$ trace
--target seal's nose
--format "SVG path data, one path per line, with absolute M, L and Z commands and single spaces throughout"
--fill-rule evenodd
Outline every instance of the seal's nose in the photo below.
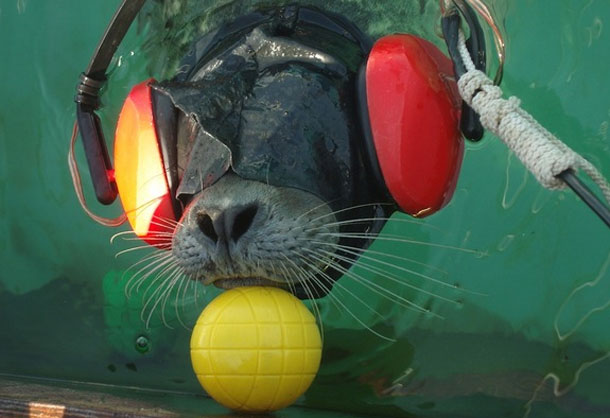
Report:
M 238 206 L 230 207 L 222 211 L 214 212 L 199 212 L 197 215 L 197 225 L 204 235 L 210 239 L 215 243 L 227 243 L 231 240 L 236 242 L 249 230 L 258 211 L 258 206 L 254 204 L 243 206 Z

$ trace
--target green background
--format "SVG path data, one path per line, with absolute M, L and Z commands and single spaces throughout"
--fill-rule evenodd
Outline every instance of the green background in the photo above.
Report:
M 413 242 L 377 241 L 368 256 L 398 265 L 398 269 L 362 260 L 332 293 L 345 305 L 337 307 L 329 297 L 319 303 L 324 329 L 324 351 L 321 372 L 301 403 L 313 407 L 391 416 L 601 417 L 610 415 L 610 241 L 607 228 L 569 191 L 546 192 L 497 138 L 487 136 L 479 145 L 468 144 L 456 194 L 448 208 L 418 224 L 397 214 L 384 231 L 387 237 L 398 235 Z M 102 0 L 0 0 L 0 266 L 0 373 L 202 393 L 190 369 L 188 350 L 189 326 L 214 292 L 193 285 L 184 292 L 171 294 L 163 306 L 151 312 L 145 285 L 126 299 L 123 272 L 144 254 L 145 249 L 116 258 L 115 253 L 138 244 L 131 241 L 108 242 L 116 230 L 98 226 L 83 213 L 74 194 L 67 166 L 67 150 L 74 117 L 73 97 L 79 72 L 83 71 L 118 1 Z M 508 39 L 504 87 L 506 95 L 515 95 L 540 122 L 609 176 L 610 72 L 610 3 L 606 0 L 496 0 L 492 5 Z M 253 2 L 201 1 L 150 3 L 115 57 L 101 115 L 109 140 L 121 102 L 131 86 L 146 77 L 170 74 L 177 59 L 197 32 L 248 9 Z M 374 36 L 395 31 L 414 32 L 440 45 L 437 1 L 374 1 L 334 1 L 332 8 L 349 16 Z M 365 277 L 404 298 L 430 309 L 436 316 L 413 312 L 359 284 L 355 277 Z M 419 289 L 409 288 L 371 271 L 369 264 Z M 449 283 L 447 287 L 405 271 L 410 270 Z M 119 207 L 103 208 L 90 204 L 105 215 L 117 214 Z M 139 336 L 147 343 L 144 349 L 135 348 Z M 403 261 L 376 252 L 415 260 Z M 93 197 L 86 177 L 86 196 Z

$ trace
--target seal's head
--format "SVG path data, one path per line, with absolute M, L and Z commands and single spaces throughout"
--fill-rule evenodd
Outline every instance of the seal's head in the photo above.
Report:
M 180 181 L 175 193 L 184 206 L 183 214 L 173 234 L 172 253 L 177 263 L 189 277 L 224 288 L 248 285 L 273 285 L 283 287 L 304 298 L 324 296 L 368 242 L 364 235 L 381 227 L 371 219 L 382 218 L 378 193 L 368 175 L 355 103 L 356 73 L 367 52 L 366 38 L 353 27 L 353 33 L 327 29 L 312 20 L 309 9 L 284 8 L 278 11 L 249 15 L 238 29 L 225 27 L 202 38 L 185 59 L 180 72 L 173 80 L 152 85 L 158 94 L 168 96 L 177 110 L 177 164 Z M 331 19 L 325 25 L 338 24 Z

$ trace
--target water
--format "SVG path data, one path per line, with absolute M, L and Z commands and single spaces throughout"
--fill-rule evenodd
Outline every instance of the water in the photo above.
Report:
M 388 223 L 386 236 L 398 235 L 423 244 L 378 241 L 372 249 L 416 261 L 381 258 L 385 263 L 399 263 L 399 270 L 365 260 L 333 291 L 347 306 L 339 309 L 327 299 L 320 304 L 325 330 L 322 370 L 302 403 L 314 407 L 391 416 L 467 416 L 596 417 L 610 414 L 607 388 L 610 384 L 610 334 L 606 328 L 610 317 L 610 240 L 602 224 L 569 192 L 545 192 L 496 138 L 489 136 L 477 145 L 468 144 L 458 188 L 452 204 L 420 225 L 396 221 Z M 113 257 L 131 243 L 108 244 L 114 230 L 96 225 L 82 212 L 74 195 L 65 159 L 74 116 L 72 98 L 78 74 L 83 70 L 118 1 L 59 1 L 0 0 L 0 98 L 0 265 L 0 373 L 4 373 L 146 387 L 200 393 L 187 356 L 189 333 L 177 318 L 189 325 L 210 296 L 198 288 L 197 297 L 184 301 L 172 293 L 164 310 L 143 309 L 146 287 L 125 298 L 122 273 L 138 256 Z M 508 42 L 504 90 L 521 98 L 524 109 L 609 175 L 610 59 L 608 55 L 610 4 L 604 0 L 497 0 L 493 5 L 504 24 Z M 199 12 L 210 2 L 195 2 L 176 12 L 170 38 L 162 42 L 154 19 L 140 21 L 141 33 L 130 32 L 113 65 L 111 82 L 105 93 L 102 117 L 108 138 L 128 88 L 151 75 L 161 77 L 172 70 L 179 53 L 163 47 L 168 43 L 179 48 L 210 20 Z M 437 33 L 435 1 L 393 1 L 366 12 L 357 12 L 358 0 L 335 4 L 376 35 L 404 28 L 440 43 Z M 430 310 L 431 314 L 418 313 L 390 301 L 357 283 L 355 275 L 370 278 L 402 297 Z M 407 288 L 375 272 L 380 270 L 409 281 Z M 235 12 L 236 3 L 223 2 L 217 17 Z M 450 287 L 406 272 L 406 268 L 441 281 Z M 93 206 L 110 216 L 119 209 Z M 395 342 L 377 337 L 360 323 L 387 337 Z M 159 9 L 148 5 L 146 11 L 158 17 Z M 165 13 L 171 14 L 173 2 L 167 2 Z

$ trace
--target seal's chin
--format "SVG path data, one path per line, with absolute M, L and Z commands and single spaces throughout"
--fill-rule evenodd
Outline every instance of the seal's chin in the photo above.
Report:
M 227 290 L 238 287 L 253 286 L 268 286 L 281 288 L 287 290 L 290 288 L 285 282 L 280 282 L 268 279 L 261 278 L 255 277 L 233 277 L 231 278 L 227 278 L 217 279 L 212 282 L 216 287 Z

